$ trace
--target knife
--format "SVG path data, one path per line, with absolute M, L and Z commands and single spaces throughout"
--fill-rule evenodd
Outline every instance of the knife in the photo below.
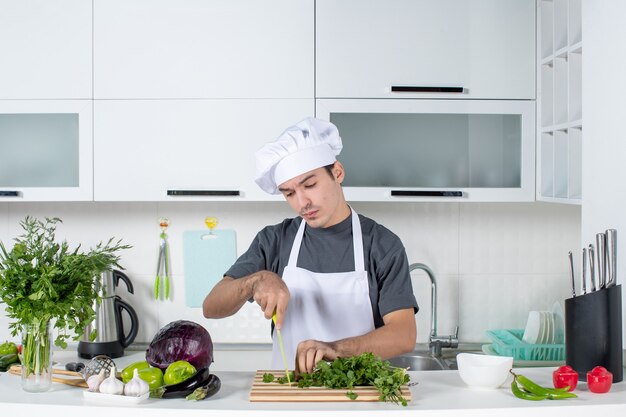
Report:
M 581 284 L 581 288 L 582 294 L 586 294 L 587 293 L 586 286 L 586 274 L 587 254 L 587 249 L 583 247 L 582 252 L 582 263 Z
M 282 336 L 280 330 L 276 328 L 279 344 L 280 349 L 285 368 L 285 372 L 289 385 L 291 385 L 289 369 L 284 349 L 284 346 Z M 276 312 L 275 310 L 272 318 L 273 322 L 276 327 Z
M 590 277 L 591 287 L 591 291 L 594 292 L 596 291 L 595 276 L 595 269 L 594 248 L 593 244 L 589 244 L 588 254 L 589 254 Z
M 599 281 L 598 289 L 601 289 L 605 288 L 606 282 L 606 235 L 603 233 L 596 233 L 596 240 L 597 248 L 596 246 L 597 262 L 597 266 Z
M 608 278 L 606 284 L 606 288 L 616 285 L 617 261 L 616 257 L 617 255 L 616 245 L 617 233 L 616 229 L 607 229 L 606 232 L 606 255 L 607 253 Z
M 574 298 L 576 297 L 575 286 L 574 266 L 573 265 L 573 256 L 571 251 L 569 251 L 568 254 L 570 271 L 572 290 L 572 297 Z

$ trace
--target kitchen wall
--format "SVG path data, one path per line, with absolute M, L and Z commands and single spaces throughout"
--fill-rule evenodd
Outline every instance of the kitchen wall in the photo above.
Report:
M 432 268 L 438 279 L 439 334 L 451 334 L 458 324 L 461 342 L 486 342 L 485 330 L 495 328 L 524 328 L 529 309 L 551 309 L 555 301 L 562 301 L 569 296 L 566 252 L 578 248 L 580 240 L 580 206 L 540 203 L 354 203 L 354 208 L 360 213 L 375 219 L 399 235 L 407 250 L 409 262 L 423 262 Z M 136 288 L 132 296 L 123 289 L 118 293 L 136 309 L 140 318 L 140 329 L 136 342 L 149 342 L 158 329 L 171 321 L 185 318 L 204 324 L 217 343 L 270 343 L 269 326 L 256 304 L 245 305 L 234 317 L 220 320 L 204 320 L 200 309 L 185 307 L 182 237 L 184 230 L 204 230 L 203 218 L 210 215 L 219 217 L 219 228 L 237 230 L 237 255 L 245 251 L 258 230 L 268 224 L 275 224 L 292 215 L 288 206 L 283 202 L 251 203 L 178 203 L 0 203 L 0 239 L 7 244 L 21 232 L 18 222 L 28 214 L 39 218 L 58 216 L 64 221 L 57 229 L 57 238 L 67 240 L 73 246 L 80 243 L 86 248 L 115 235 L 134 247 L 123 253 L 121 262 Z M 157 301 L 152 299 L 159 234 L 158 219 L 161 215 L 168 217 L 171 223 L 168 233 L 171 246 L 173 301 Z M 413 288 L 421 308 L 416 318 L 418 325 L 418 342 L 426 342 L 429 333 L 430 305 L 430 285 L 427 275 L 416 270 L 412 277 Z M 0 314 L 0 341 L 10 337 L 7 330 L 8 318 Z
M 585 122 L 585 141 L 583 145 L 583 203 L 581 215 L 581 224 L 582 228 L 580 248 L 595 241 L 595 234 L 610 228 L 618 229 L 617 284 L 624 284 L 624 265 L 626 265 L 626 246 L 623 242 L 626 228 L 626 196 L 623 191 L 624 187 L 626 144 L 624 140 L 624 122 L 626 115 L 624 100 L 626 93 L 626 81 L 623 76 L 626 65 L 626 28 L 623 23 L 623 18 L 626 14 L 626 3 L 619 0 L 587 0 L 582 3 L 582 9 L 585 50 L 583 58 L 583 115 Z M 626 293 L 622 291 L 622 336 L 626 337 Z

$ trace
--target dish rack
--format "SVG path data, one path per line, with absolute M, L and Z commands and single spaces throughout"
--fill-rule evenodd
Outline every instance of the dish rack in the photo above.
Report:
M 493 350 L 500 356 L 510 356 L 517 360 L 542 361 L 561 361 L 565 360 L 565 344 L 530 344 L 523 341 L 522 338 L 524 333 L 524 329 L 500 329 L 498 330 L 489 330 L 485 333 L 492 341 Z

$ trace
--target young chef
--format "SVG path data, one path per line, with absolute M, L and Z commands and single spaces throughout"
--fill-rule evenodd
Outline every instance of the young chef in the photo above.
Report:
M 256 183 L 269 194 L 282 194 L 298 216 L 265 228 L 258 233 L 248 250 L 241 256 L 204 300 L 203 313 L 206 318 L 222 318 L 236 313 L 248 299 L 257 301 L 268 320 L 276 310 L 276 327 L 281 330 L 287 361 L 295 364 L 298 371 L 311 372 L 318 361 L 372 352 L 384 359 L 410 351 L 414 348 L 416 337 L 415 313 L 418 307 L 412 291 L 405 249 L 397 236 L 372 220 L 355 212 L 346 202 L 341 185 L 345 176 L 344 168 L 336 158 L 343 146 L 336 127 L 331 123 L 313 118 L 308 118 L 289 128 L 275 141 L 263 146 L 256 154 L 257 172 Z M 273 369 L 283 369 L 282 357 L 274 331 L 272 362 Z

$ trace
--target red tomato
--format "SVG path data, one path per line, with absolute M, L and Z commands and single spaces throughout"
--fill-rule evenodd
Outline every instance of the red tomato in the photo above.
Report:
M 596 393 L 605 393 L 609 391 L 611 387 L 612 383 L 613 377 L 612 373 L 605 368 L 601 366 L 596 366 L 591 370 L 587 372 L 587 383 L 590 391 Z
M 553 383 L 555 388 L 560 388 L 569 387 L 568 391 L 572 391 L 576 388 L 578 381 L 578 374 L 570 365 L 565 365 L 560 367 L 553 372 Z

